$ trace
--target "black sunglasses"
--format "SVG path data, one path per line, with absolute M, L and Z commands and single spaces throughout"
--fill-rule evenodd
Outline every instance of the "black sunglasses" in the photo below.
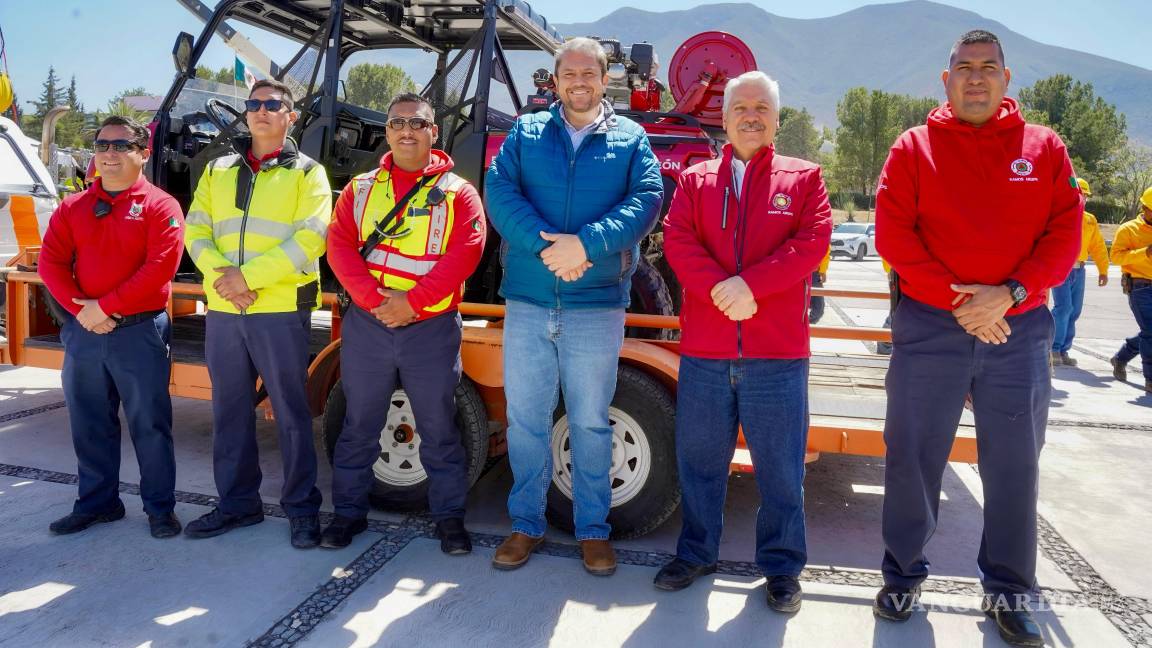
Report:
M 387 121 L 387 126 L 395 131 L 403 130 L 406 125 L 417 131 L 428 128 L 433 125 L 432 121 L 419 117 L 404 118 L 400 117 L 392 118 Z
M 288 103 L 280 99 L 268 99 L 264 100 L 254 99 L 249 99 L 244 102 L 246 111 L 254 113 L 259 112 L 262 105 L 269 112 L 277 112 Z
M 110 149 L 121 153 L 126 152 L 134 148 L 140 149 L 144 148 L 136 142 L 130 140 L 122 139 L 111 140 L 97 139 L 93 145 L 94 152 L 106 152 Z

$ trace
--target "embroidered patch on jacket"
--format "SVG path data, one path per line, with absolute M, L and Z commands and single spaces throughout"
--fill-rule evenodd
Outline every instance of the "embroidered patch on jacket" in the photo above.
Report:
M 792 203 L 792 199 L 788 194 L 782 193 L 776 193 L 772 199 L 772 204 L 775 209 L 783 211 L 789 208 Z
M 134 220 L 143 220 L 143 207 L 142 203 L 133 203 L 130 208 L 127 215 L 127 219 Z
M 1034 167 L 1032 162 L 1024 158 L 1019 158 L 1012 162 L 1011 167 L 1012 172 L 1019 176 L 1027 176 L 1032 174 Z

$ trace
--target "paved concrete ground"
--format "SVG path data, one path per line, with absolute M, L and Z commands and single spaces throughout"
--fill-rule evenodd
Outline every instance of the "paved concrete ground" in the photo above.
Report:
M 507 574 L 490 569 L 488 559 L 510 524 L 503 505 L 511 479 L 506 462 L 496 463 L 471 494 L 468 522 L 478 547 L 471 557 L 441 557 L 426 519 L 373 511 L 371 530 L 344 552 L 292 550 L 278 506 L 279 466 L 272 424 L 259 424 L 267 522 L 211 540 L 151 540 L 134 489 L 139 477 L 130 444 L 124 445 L 122 479 L 128 518 L 73 537 L 52 537 L 46 525 L 69 509 L 73 498 L 75 465 L 57 371 L 0 367 L 0 646 L 198 646 L 202 645 L 419 646 L 741 646 L 999 646 L 999 637 L 978 611 L 975 555 L 980 536 L 982 496 L 977 468 L 954 463 L 946 472 L 940 526 L 928 549 L 934 572 L 924 602 L 929 612 L 902 626 L 873 622 L 868 606 L 879 580 L 882 459 L 826 455 L 810 466 L 805 482 L 811 564 L 804 575 L 805 608 L 791 620 L 767 612 L 752 557 L 756 488 L 750 475 L 731 478 L 720 574 L 681 593 L 669 594 L 653 590 L 650 578 L 675 548 L 678 516 L 644 538 L 619 543 L 621 568 L 611 579 L 595 578 L 583 573 L 571 535 L 552 530 L 542 551 L 525 569 Z M 1051 646 L 1152 646 L 1152 566 L 1143 554 L 1152 523 L 1143 495 L 1147 492 L 1146 466 L 1152 461 L 1152 402 L 1134 386 L 1114 382 L 1105 360 L 1133 326 L 1117 287 L 1091 287 L 1075 351 L 1081 367 L 1057 369 L 1049 439 L 1042 460 L 1040 583 L 1055 606 L 1039 616 Z M 185 522 L 212 506 L 210 407 L 204 402 L 176 399 L 179 514 Z M 884 288 L 879 261 L 837 262 L 832 263 L 829 287 Z M 873 300 L 836 299 L 822 323 L 882 324 L 887 304 Z M 869 353 L 869 345 L 849 341 L 814 341 L 818 354 Z M 329 475 L 323 467 L 320 484 L 327 500 Z

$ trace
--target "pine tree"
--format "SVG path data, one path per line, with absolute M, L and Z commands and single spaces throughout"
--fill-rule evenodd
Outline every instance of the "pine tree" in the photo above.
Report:
M 38 137 L 45 117 L 49 110 L 58 105 L 60 100 L 59 91 L 60 80 L 55 73 L 54 67 L 50 66 L 48 76 L 43 85 L 43 89 L 39 99 L 32 102 L 35 107 L 34 113 L 25 114 L 24 128 L 25 133 L 34 138 Z
M 78 100 L 75 75 L 73 75 L 65 95 L 64 105 L 69 107 L 70 111 L 63 116 L 57 124 L 57 144 L 62 147 L 80 147 L 85 145 L 82 135 L 86 118 L 83 105 Z

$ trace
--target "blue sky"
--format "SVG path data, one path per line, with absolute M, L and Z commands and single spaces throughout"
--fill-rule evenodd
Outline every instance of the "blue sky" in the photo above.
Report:
M 0 27 L 4 32 L 9 70 L 23 107 L 39 94 L 50 64 L 65 83 L 75 74 L 81 101 L 90 109 L 103 106 L 110 97 L 127 88 L 141 85 L 153 93 L 163 94 L 173 75 L 170 51 L 177 32 L 186 31 L 198 35 L 203 24 L 174 0 L 0 0 Z M 1152 46 L 1148 45 L 1147 29 L 1152 23 L 1152 3 L 1147 0 L 1095 0 L 1077 3 L 1048 0 L 948 0 L 943 3 L 964 8 L 1005 24 L 1008 28 L 1041 42 L 1081 50 L 1152 69 Z M 656 11 L 690 8 L 707 2 L 696 0 L 631 0 L 624 2 L 585 0 L 577 3 L 554 0 L 536 0 L 530 3 L 555 23 L 592 21 L 623 5 Z M 835 15 L 871 3 L 858 0 L 808 0 L 804 1 L 754 0 L 754 4 L 776 14 L 800 19 Z M 231 64 L 230 54 L 222 48 L 209 63 L 216 67 Z M 282 54 L 271 50 L 274 59 Z

